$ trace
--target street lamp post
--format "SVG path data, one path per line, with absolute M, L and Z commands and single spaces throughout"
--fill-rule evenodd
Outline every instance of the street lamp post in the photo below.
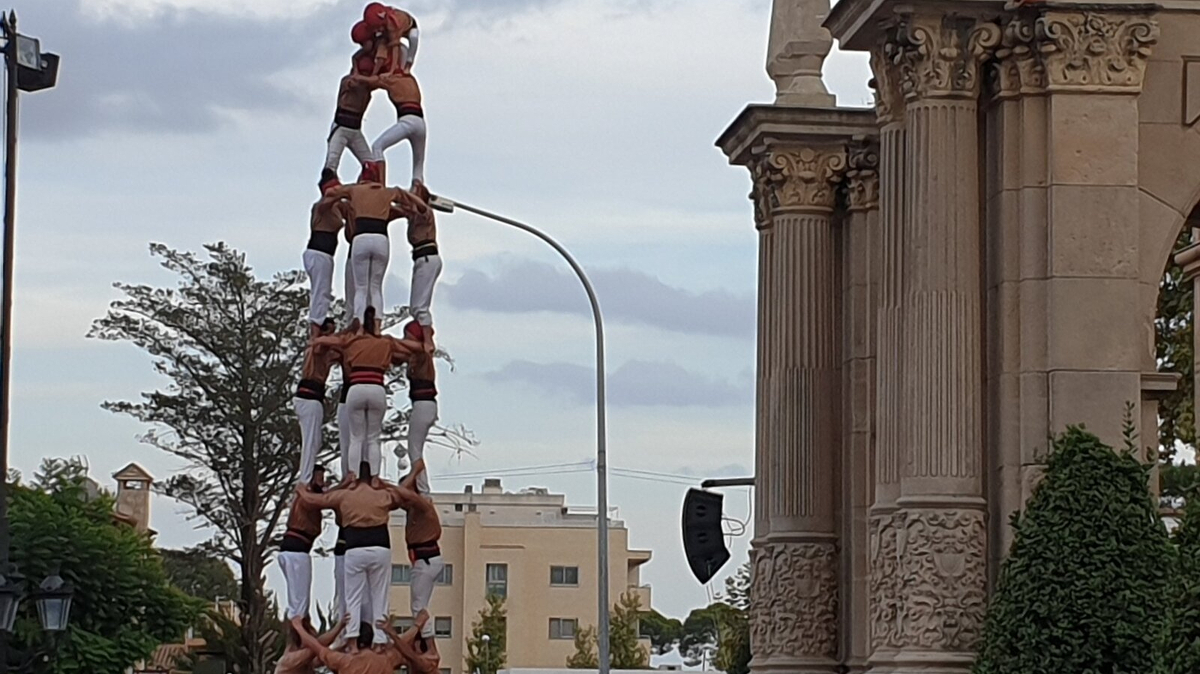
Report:
M 481 209 L 445 198 L 434 196 L 429 204 L 437 210 L 450 213 L 460 209 L 530 233 L 550 246 L 563 257 L 582 283 L 590 303 L 593 315 L 596 337 L 597 440 L 596 461 L 598 514 L 597 535 L 598 552 L 597 559 L 598 585 L 597 589 L 598 603 L 598 664 L 600 674 L 608 674 L 610 668 L 609 655 L 610 639 L 608 498 L 607 485 L 606 397 L 605 390 L 604 333 L 602 315 L 596 294 L 588 277 L 576 260 L 562 245 L 543 232 L 527 224 Z
M 7 576 L 0 587 L 0 602 L 5 623 L 0 630 L 0 674 L 8 671 L 8 637 L 21 595 L 21 588 L 9 563 L 10 553 L 7 499 L 7 477 L 9 461 L 8 435 L 11 406 L 10 388 L 11 376 L 12 322 L 17 146 L 17 135 L 19 91 L 38 91 L 55 86 L 59 59 L 57 55 L 41 52 L 40 43 L 35 39 L 18 33 L 16 12 L 12 11 L 0 18 L 0 35 L 4 40 L 3 52 L 6 69 L 5 146 L 5 184 L 2 286 L 0 297 L 0 574 Z M 54 622 L 56 633 L 65 627 L 70 605 L 70 588 L 55 574 L 42 585 L 41 592 L 65 592 L 65 604 L 55 601 L 43 605 L 43 594 L 35 594 L 44 628 L 48 617 Z M 57 586 L 47 590 L 46 583 L 54 583 L 57 578 Z

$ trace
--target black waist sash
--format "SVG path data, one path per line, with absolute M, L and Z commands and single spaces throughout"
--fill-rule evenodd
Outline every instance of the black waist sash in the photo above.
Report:
M 372 527 L 343 527 L 339 538 L 343 538 L 345 542 L 345 547 L 347 551 L 352 549 L 374 547 L 390 548 L 390 537 L 388 525 L 380 525 Z
M 408 546 L 409 556 L 410 562 L 414 563 L 419 560 L 429 560 L 442 555 L 436 539 L 430 542 L 410 544 Z
M 314 543 L 315 538 L 310 534 L 296 529 L 288 528 L 285 533 L 279 549 L 283 552 L 289 552 L 310 553 Z
M 362 234 L 381 234 L 387 237 L 388 229 L 388 225 L 387 221 L 381 219 L 364 217 L 362 218 L 357 218 L 355 222 L 355 236 Z
M 414 261 L 426 256 L 435 256 L 439 254 L 438 248 L 436 242 L 432 240 L 424 240 L 416 243 L 412 245 L 412 258 Z
M 295 397 L 305 399 L 320 401 L 324 401 L 325 391 L 325 383 L 312 379 L 301 379 L 298 385 Z
M 411 379 L 409 383 L 409 399 L 415 401 L 436 400 L 437 392 L 434 381 L 423 379 Z
M 349 129 L 360 130 L 365 112 L 357 112 L 340 107 L 335 111 L 334 124 Z
M 324 231 L 312 231 L 307 246 L 308 249 L 326 253 L 332 256 L 335 254 L 338 244 L 336 233 Z

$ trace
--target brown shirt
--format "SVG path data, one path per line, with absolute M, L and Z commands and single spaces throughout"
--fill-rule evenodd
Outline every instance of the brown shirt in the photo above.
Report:
M 414 106 L 419 109 L 422 102 L 422 98 L 420 88 L 415 77 L 410 74 L 392 73 L 380 77 L 381 88 L 386 91 L 391 102 L 398 106 L 404 104 Z
M 323 346 L 310 345 L 306 350 L 301 376 L 302 380 L 311 380 L 323 383 L 327 380 L 331 366 L 340 360 L 340 355 L 334 350 Z
M 344 367 L 351 369 L 358 368 L 372 368 L 386 371 L 393 363 L 405 361 L 413 351 L 421 348 L 418 343 L 399 340 L 386 335 L 348 334 L 340 337 L 334 349 L 341 352 L 341 359 Z
M 337 102 L 339 110 L 356 113 L 359 118 L 364 114 L 370 102 L 372 90 L 369 85 L 361 81 L 354 79 L 352 75 L 347 75 L 341 78 Z
M 350 206 L 353 211 L 355 218 L 369 218 L 390 221 L 403 216 L 397 215 L 392 202 L 407 203 L 406 197 L 399 188 L 389 188 L 375 182 L 362 182 L 347 185 L 332 191 L 331 194 L 348 198 Z
M 376 489 L 363 482 L 356 482 L 348 488 L 335 490 L 325 494 L 316 494 L 309 492 L 300 492 L 300 498 L 309 504 L 327 509 L 334 509 L 340 515 L 342 527 L 364 528 L 388 525 L 390 512 L 400 507 L 399 501 L 390 489 Z
M 407 544 L 412 545 L 425 544 L 440 540 L 442 528 L 436 507 L 430 498 L 423 496 L 419 496 L 415 499 L 410 499 L 403 504 L 407 517 L 405 529 L 405 539 Z
M 435 381 L 436 373 L 433 356 L 429 354 L 422 349 L 415 352 L 407 361 L 409 370 L 408 375 L 410 380 L 418 380 Z
M 304 648 L 286 651 L 278 660 L 275 670 L 275 674 L 310 674 L 315 671 L 315 661 L 312 653 L 308 650 Z
M 314 539 L 320 536 L 322 528 L 322 513 L 320 507 L 306 502 L 297 495 L 292 502 L 287 521 L 287 529 L 302 532 L 309 535 Z
M 310 231 L 337 233 L 349 222 L 353 219 L 353 212 L 348 202 L 339 200 L 331 204 L 324 203 L 320 201 L 314 204 L 311 210 Z
M 415 247 L 420 244 L 431 242 L 436 242 L 436 225 L 434 213 L 432 209 L 427 209 L 424 214 L 416 214 L 409 218 L 409 222 L 407 230 L 407 237 L 411 246 Z
M 406 11 L 398 8 L 389 8 L 389 13 L 386 30 L 396 39 L 407 35 L 416 24 L 414 17 Z
M 404 663 L 404 659 L 395 648 L 385 648 L 382 653 L 377 652 L 372 649 L 364 649 L 353 655 L 331 651 L 326 651 L 323 655 L 322 659 L 331 670 L 338 674 L 391 674 Z

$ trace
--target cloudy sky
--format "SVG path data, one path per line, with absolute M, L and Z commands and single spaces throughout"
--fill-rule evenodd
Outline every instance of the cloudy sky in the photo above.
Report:
M 655 551 L 642 577 L 654 587 L 655 608 L 677 617 L 706 602 L 709 594 L 687 573 L 678 532 L 680 502 L 691 478 L 750 475 L 753 470 L 753 389 L 756 244 L 745 169 L 729 166 L 712 142 L 747 102 L 770 101 L 774 91 L 763 70 L 771 0 L 411 0 L 423 32 L 416 70 L 424 92 L 429 130 L 428 183 L 437 193 L 535 223 L 569 247 L 594 279 L 608 324 L 610 465 L 682 477 L 663 481 L 613 474 L 610 499 L 629 526 L 632 546 Z M 64 58 L 58 88 L 23 98 L 15 319 L 13 465 L 28 473 L 43 456 L 85 455 L 100 480 L 133 460 L 163 478 L 179 464 L 136 440 L 140 425 L 100 410 L 101 400 L 131 398 L 157 383 L 148 358 L 131 346 L 85 340 L 88 326 L 116 296 L 111 282 L 170 282 L 146 253 L 150 240 L 189 250 L 220 239 L 246 251 L 260 274 L 299 266 L 338 81 L 351 50 L 347 32 L 364 5 L 358 0 L 34 0 L 17 3 L 20 27 Z M 458 213 L 440 220 L 445 272 L 434 301 L 440 339 L 459 367 L 440 376 L 442 420 L 467 425 L 482 442 L 475 457 L 432 456 L 434 489 L 457 492 L 486 472 L 588 461 L 594 454 L 593 334 L 583 292 L 550 249 L 526 234 Z M 506 489 L 547 486 L 581 507 L 595 505 L 594 478 L 585 472 L 505 476 Z M 834 53 L 826 67 L 829 84 L 844 106 L 869 102 L 863 58 Z M 154 525 L 164 546 L 184 546 L 205 539 L 169 500 L 154 502 Z M 396 247 L 385 298 L 398 304 L 407 299 L 408 259 Z M 377 97 L 364 128 L 372 138 L 394 119 L 389 104 Z M 729 490 L 727 514 L 748 519 L 749 492 Z M 407 145 L 390 152 L 392 177 L 407 182 Z M 735 562 L 744 561 L 749 537 L 732 539 Z M 330 596 L 328 573 L 317 572 L 317 597 Z M 348 152 L 342 176 L 355 174 Z

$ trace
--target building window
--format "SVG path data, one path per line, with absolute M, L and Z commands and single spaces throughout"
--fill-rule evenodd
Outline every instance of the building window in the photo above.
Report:
M 411 567 L 408 565 L 392 564 L 392 576 L 391 585 L 408 585 L 411 580 Z
M 411 617 L 396 617 L 393 622 L 393 627 L 397 632 L 402 633 L 412 628 L 415 620 Z
M 578 586 L 579 582 L 579 570 L 577 566 L 552 566 L 550 572 L 550 584 L 556 586 Z
M 486 564 L 486 590 L 488 595 L 495 595 L 503 598 L 507 597 L 507 564 Z
M 574 639 L 577 626 L 577 619 L 559 618 L 551 618 L 549 622 L 549 639 Z
M 439 670 L 439 674 L 451 674 L 451 669 L 449 668 L 440 668 Z
M 435 637 L 440 638 L 452 638 L 452 617 L 436 617 L 434 627 L 435 633 Z
M 411 566 L 406 564 L 394 564 L 392 567 L 392 585 L 407 585 L 411 583 Z M 453 585 L 453 566 L 446 563 L 436 579 L 436 585 Z

